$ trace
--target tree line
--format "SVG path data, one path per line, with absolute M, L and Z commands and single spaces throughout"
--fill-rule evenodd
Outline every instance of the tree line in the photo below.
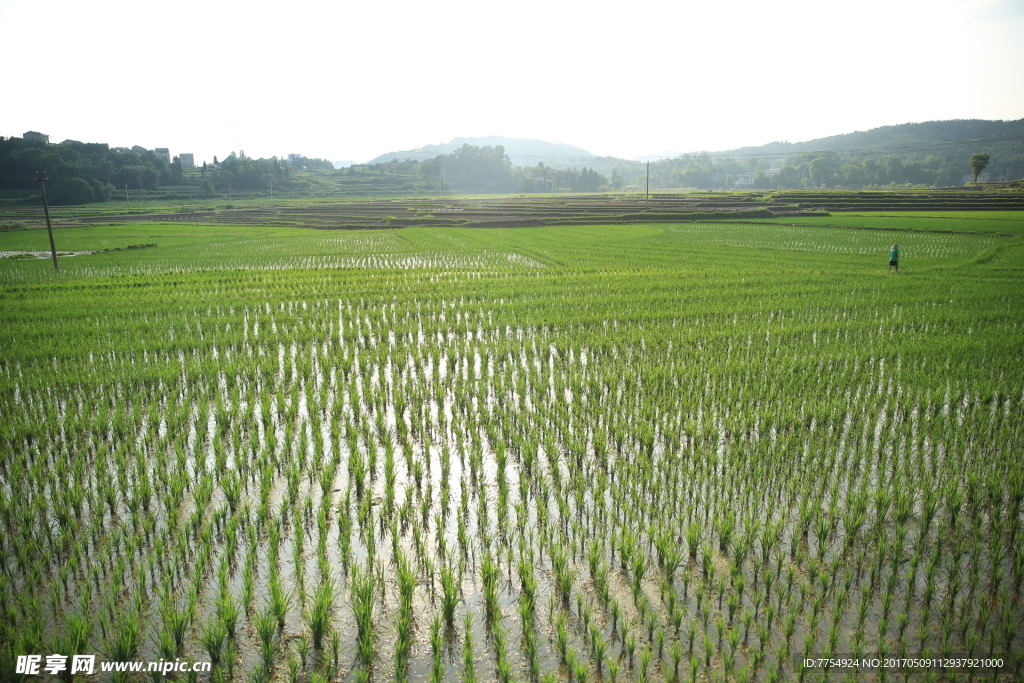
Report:
M 962 153 L 936 153 L 917 158 L 907 155 L 874 155 L 859 153 L 824 151 L 797 153 L 785 159 L 715 157 L 709 154 L 687 155 L 651 162 L 649 168 L 651 189 L 803 189 L 824 187 L 852 189 L 904 187 L 946 187 L 963 185 L 964 176 L 976 174 L 977 164 Z M 453 152 L 424 161 L 392 159 L 386 162 L 355 167 L 335 173 L 350 183 L 372 178 L 377 187 L 389 187 L 391 178 L 405 192 L 518 192 L 529 193 L 565 191 L 588 192 L 642 189 L 647 181 L 647 163 L 608 158 L 595 158 L 593 167 L 559 169 L 541 162 L 534 166 L 512 166 L 502 146 L 482 147 L 464 145 Z M 1003 154 L 988 167 L 994 172 L 1014 178 L 1024 177 L 1024 154 Z
M 439 191 L 472 192 L 547 192 L 558 191 L 591 192 L 611 189 L 607 177 L 591 168 L 575 168 L 559 169 L 547 166 L 542 161 L 535 166 L 513 166 L 502 145 L 481 147 L 465 144 L 453 152 L 420 162 L 406 160 L 405 165 L 415 165 L 426 189 L 435 188 Z M 390 162 L 378 165 L 386 167 L 396 162 Z
M 642 189 L 648 180 L 646 163 L 595 156 L 592 167 L 558 168 L 540 162 L 535 166 L 513 166 L 503 146 L 464 146 L 426 161 L 397 160 L 336 170 L 327 160 L 301 157 L 285 161 L 276 157 L 255 159 L 239 152 L 196 169 L 184 169 L 177 156 L 170 162 L 151 151 L 140 153 L 113 148 L 105 144 L 68 141 L 54 145 L 0 136 L 0 202 L 38 202 L 38 190 L 33 180 L 37 171 L 45 171 L 50 179 L 46 192 L 53 204 L 79 204 L 108 201 L 119 191 L 155 191 L 162 188 L 190 188 L 208 197 L 245 193 L 299 193 L 313 190 L 310 172 L 320 179 L 320 193 L 487 193 L 594 192 Z M 778 189 L 827 188 L 945 187 L 962 185 L 965 175 L 978 173 L 977 159 L 983 156 L 991 172 L 1017 178 L 1024 176 L 1024 151 L 1002 150 L 997 158 L 977 153 L 969 161 L 964 152 L 939 152 L 917 157 L 905 155 L 873 155 L 862 152 L 801 152 L 785 159 L 729 158 L 707 154 L 685 155 L 649 163 L 651 189 Z
M 964 175 L 975 175 L 976 162 L 964 153 L 929 154 L 918 158 L 902 155 L 874 155 L 830 151 L 802 152 L 783 160 L 726 158 L 707 155 L 687 155 L 650 163 L 651 188 L 696 188 L 735 189 L 741 180 L 749 183 L 750 189 L 807 189 L 820 187 L 850 189 L 863 189 L 899 187 L 950 187 L 964 185 Z M 1001 154 L 998 163 L 992 158 L 991 170 L 1012 180 L 1024 176 L 1024 152 Z M 624 177 L 627 185 L 638 187 L 645 181 L 646 168 L 639 164 L 617 166 L 617 175 Z M 990 157 L 985 153 L 986 163 Z
M 175 170 L 160 156 L 150 151 L 140 154 L 133 152 L 110 148 L 107 144 L 70 141 L 54 145 L 21 139 L 0 137 L 0 199 L 19 200 L 39 193 L 34 181 L 37 171 L 44 171 L 48 177 L 47 196 L 53 204 L 76 204 L 107 201 L 117 187 L 132 190 L 155 190 L 164 181 L 174 180 L 176 171 L 180 173 L 180 164 Z
M 85 143 L 74 141 L 50 144 L 13 137 L 0 137 L 0 201 L 36 203 L 40 195 L 34 180 L 38 171 L 44 171 L 48 177 L 47 200 L 56 205 L 80 204 L 109 201 L 117 191 L 156 191 L 163 188 L 194 187 L 210 197 L 219 192 L 268 190 L 273 185 L 283 190 L 292 189 L 297 181 L 291 176 L 293 169 L 332 169 L 333 165 L 326 160 L 302 157 L 292 160 L 291 165 L 275 157 L 270 159 L 254 159 L 232 152 L 225 160 L 195 169 L 185 169 L 176 155 L 170 161 L 150 150 L 142 152 L 113 148 L 105 143 Z

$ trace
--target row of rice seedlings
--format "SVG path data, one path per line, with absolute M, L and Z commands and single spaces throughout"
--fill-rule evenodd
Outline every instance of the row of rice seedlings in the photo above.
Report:
M 812 479 L 817 472 L 840 469 L 858 455 L 871 463 L 870 476 L 899 471 L 909 473 L 905 480 L 894 480 L 889 502 L 879 501 L 878 509 L 886 512 L 864 511 L 865 523 L 873 519 L 872 538 L 887 532 L 893 522 L 911 522 L 918 502 L 898 493 L 926 477 L 955 471 L 958 460 L 933 457 L 939 450 L 891 428 L 888 418 L 858 448 L 842 450 L 841 460 L 817 458 L 835 438 L 835 434 L 812 429 L 809 449 L 780 429 L 785 423 L 786 397 L 801 391 L 801 384 L 771 381 L 772 389 L 758 393 L 764 407 L 758 408 L 755 395 L 732 392 L 739 383 L 712 377 L 703 385 L 694 382 L 695 372 L 680 372 L 690 354 L 668 354 L 667 374 L 680 373 L 696 396 L 681 394 L 665 376 L 653 371 L 656 358 L 669 346 L 649 332 L 646 339 L 615 343 L 594 352 L 588 365 L 554 372 L 554 358 L 538 340 L 555 337 L 563 348 L 580 348 L 578 336 L 570 329 L 562 342 L 562 333 L 515 329 L 489 338 L 473 333 L 473 343 L 460 349 L 442 335 L 430 339 L 430 355 L 411 351 L 412 365 L 390 360 L 374 365 L 350 355 L 351 365 L 321 345 L 300 356 L 291 344 L 285 354 L 285 370 L 266 375 L 287 392 L 281 401 L 264 400 L 260 391 L 260 403 L 279 406 L 261 420 L 269 447 L 259 444 L 246 453 L 246 439 L 252 437 L 235 428 L 241 420 L 231 420 L 242 404 L 255 406 L 258 392 L 249 389 L 260 384 L 249 380 L 244 386 L 233 379 L 213 389 L 217 402 L 198 402 L 177 418 L 168 410 L 170 423 L 191 416 L 194 445 L 178 442 L 198 479 L 193 488 L 182 488 L 154 507 L 153 489 L 160 470 L 146 461 L 151 456 L 159 459 L 181 428 L 174 424 L 152 429 L 171 434 L 155 451 L 133 451 L 134 463 L 126 458 L 132 442 L 150 433 L 131 424 L 158 422 L 149 416 L 161 380 L 184 393 L 189 385 L 170 373 L 137 395 L 141 397 L 129 411 L 121 411 L 114 436 L 122 444 L 108 457 L 120 459 L 105 507 L 128 522 L 130 533 L 117 542 L 113 557 L 122 557 L 128 540 L 134 556 L 142 544 L 161 539 L 179 546 L 178 537 L 155 532 L 147 526 L 164 523 L 155 513 L 160 509 L 170 516 L 193 504 L 189 526 L 203 546 L 224 545 L 227 556 L 238 543 L 229 539 L 241 512 L 241 502 L 255 491 L 251 488 L 258 478 L 264 510 L 256 514 L 260 524 L 269 526 L 271 496 L 283 489 L 280 523 L 292 530 L 292 562 L 299 604 L 307 603 L 304 545 L 299 535 L 315 520 L 318 528 L 324 528 L 312 512 L 316 495 L 324 498 L 332 479 L 327 474 L 334 466 L 341 481 L 362 482 L 362 493 L 345 502 L 346 515 L 339 513 L 339 528 L 345 515 L 351 520 L 339 545 L 350 544 L 344 556 L 348 562 L 355 551 L 352 536 L 357 531 L 359 549 L 376 554 L 375 535 L 369 531 L 381 525 L 379 511 L 362 503 L 376 482 L 391 480 L 397 517 L 406 521 L 397 528 L 421 542 L 412 542 L 416 566 L 422 567 L 444 536 L 432 525 L 436 483 L 427 462 L 438 451 L 430 450 L 435 439 L 464 456 L 468 482 L 459 489 L 458 552 L 469 565 L 466 575 L 493 577 L 498 562 L 479 540 L 492 536 L 509 551 L 518 534 L 509 531 L 512 509 L 518 517 L 537 516 L 542 537 L 537 562 L 551 562 L 552 589 L 567 597 L 578 595 L 579 581 L 573 581 L 573 567 L 581 566 L 586 536 L 607 539 L 609 563 L 628 589 L 629 635 L 634 637 L 633 658 L 642 673 L 644 652 L 660 652 L 657 627 L 650 627 L 653 611 L 647 592 L 659 576 L 651 577 L 652 566 L 667 574 L 655 546 L 660 538 L 693 525 L 708 530 L 705 543 L 686 546 L 700 560 L 701 571 L 688 570 L 678 580 L 684 583 L 692 573 L 706 595 L 699 604 L 717 604 L 717 609 L 698 609 L 698 615 L 713 614 L 711 625 L 720 617 L 725 627 L 716 629 L 719 638 L 706 651 L 723 660 L 737 648 L 722 649 L 722 634 L 730 631 L 742 611 L 751 608 L 754 600 L 788 608 L 812 608 L 820 601 L 815 599 L 835 581 L 831 578 L 790 581 L 787 585 L 780 569 L 794 567 L 798 580 L 800 573 L 825 562 L 831 569 L 845 548 L 857 548 L 838 534 L 846 521 L 834 526 L 850 489 L 848 485 L 799 491 L 778 485 L 767 499 L 784 502 L 794 521 L 756 572 L 746 556 L 727 572 L 715 568 L 723 557 L 732 559 L 750 554 L 741 548 L 753 542 L 747 526 L 754 528 L 766 518 L 771 525 L 783 518 L 784 514 L 766 517 L 767 503 L 753 501 L 752 476 L 742 476 L 745 467 L 777 481 L 782 468 L 758 464 L 769 444 L 802 447 L 810 456 L 789 470 L 800 479 Z M 895 529 L 897 542 L 875 556 L 875 576 L 867 583 L 883 587 L 891 605 L 899 595 L 909 605 L 918 589 L 902 568 L 881 559 L 920 557 L 915 566 L 930 566 L 927 550 L 938 534 L 929 523 L 914 535 Z M 311 387 L 321 381 L 315 367 L 338 362 L 338 367 L 349 367 L 347 391 L 339 391 L 342 415 L 349 416 L 361 434 L 346 445 L 338 435 L 315 439 L 317 421 L 339 424 L 330 400 L 320 403 L 317 394 L 305 394 L 302 381 Z M 386 459 L 373 455 L 375 442 L 362 426 L 371 423 L 380 437 L 379 418 L 390 398 L 407 395 L 407 404 L 424 404 L 426 398 L 430 410 L 397 410 L 396 431 L 406 430 L 413 441 L 400 446 L 392 461 L 405 460 L 403 477 L 409 477 L 401 487 L 397 471 L 388 476 Z M 1005 571 L 993 582 L 982 582 L 990 551 L 980 549 L 962 557 L 974 569 L 966 578 L 971 598 L 955 604 L 960 616 L 981 618 L 980 589 L 984 584 L 1000 595 L 1010 572 Z M 968 420 L 987 419 L 984 437 L 993 443 L 1013 443 L 1014 427 L 1005 420 L 992 420 L 970 387 L 957 387 L 958 398 L 952 401 Z M 998 507 L 984 491 L 986 484 L 979 482 L 970 505 L 970 532 L 1004 539 L 1016 538 L 1016 526 L 992 530 Z M 53 510 L 58 523 L 52 529 L 67 527 L 77 504 L 85 509 L 92 505 L 87 496 L 78 501 L 45 491 L 34 499 L 35 512 Z M 870 393 L 855 392 L 864 399 L 854 405 L 855 425 L 869 422 L 860 416 L 873 412 L 881 400 L 903 401 L 892 384 L 870 383 Z M 233 378 L 263 371 L 242 361 L 249 356 L 236 337 L 218 333 L 220 345 L 211 351 L 227 357 L 230 353 Z M 920 436 L 935 442 L 961 428 L 956 410 L 940 412 L 943 421 Z M 299 322 L 304 318 L 297 307 L 279 333 L 313 338 L 313 327 Z M 776 357 L 783 346 L 798 340 L 770 334 L 766 353 L 758 355 L 747 345 L 746 360 Z M 397 384 L 386 380 L 376 390 L 364 377 L 376 371 L 373 367 L 409 368 L 391 374 L 400 378 Z M 369 328 L 356 320 L 355 349 L 375 349 Z M 746 581 L 758 585 L 757 577 L 775 576 L 763 599 L 739 587 Z M 728 357 L 729 349 L 714 339 L 697 337 L 704 355 L 724 353 Z M 50 449 L 18 450 L 40 474 L 42 463 L 57 461 L 55 456 L 43 460 L 36 455 Z M 646 510 L 670 505 L 672 524 L 656 525 Z M 478 354 L 487 359 L 488 378 L 483 385 L 468 359 Z M 26 557 L 17 559 L 17 573 L 23 565 L 40 576 L 54 570 Z M 763 416 L 748 425 L 733 419 L 732 411 L 721 408 L 729 402 L 748 415 Z M 213 592 L 228 617 L 236 601 L 222 587 Z M 427 330 L 437 326 L 446 311 L 428 303 Z M 737 434 L 767 432 L 764 446 L 749 446 Z M 902 624 L 902 636 L 913 628 L 909 610 L 898 612 L 894 630 Z M 884 333 L 865 325 L 862 343 L 884 341 Z M 439 370 L 451 366 L 444 358 L 462 358 L 458 372 L 448 376 Z M 197 582 L 209 571 L 210 552 L 193 573 Z M 209 376 L 203 364 L 190 362 L 189 377 Z M 728 509 L 741 508 L 753 511 L 743 519 L 729 521 Z M 692 425 L 669 417 L 692 410 L 698 414 Z M 910 448 L 897 448 L 890 453 L 880 445 L 903 438 Z M 673 401 L 644 402 L 639 399 L 641 390 Z M 135 359 L 117 358 L 112 368 L 136 368 Z M 655 475 L 658 469 L 686 473 L 662 480 Z M 795 621 L 783 629 L 798 638 L 803 626 Z M 577 406 L 571 412 L 557 407 L 563 396 Z M 306 487 L 322 479 L 319 494 L 305 495 Z M 915 462 L 939 462 L 942 469 L 922 469 Z M 32 407 L 47 403 L 32 393 L 26 393 Z M 489 578 L 483 585 L 494 596 L 497 579 Z M 518 445 L 507 453 L 498 445 L 505 440 Z M 441 380 L 455 385 L 448 391 L 437 393 Z M 59 545 L 58 536 L 43 534 L 49 545 Z M 689 334 L 707 329 L 706 323 L 689 327 Z M 617 378 L 627 360 L 633 371 Z M 492 396 L 517 397 L 499 405 Z M 429 378 L 421 390 L 413 387 L 419 378 Z M 765 565 L 780 566 L 770 574 L 763 574 Z M 650 432 L 637 431 L 636 425 L 650 425 Z M 823 603 L 823 612 L 842 612 Z M 454 434 L 469 434 L 468 441 L 455 439 Z M 320 531 L 317 556 L 326 534 Z M 638 654 L 637 634 L 645 635 Z M 688 486 L 680 482 L 689 475 L 694 483 Z M 485 423 L 486 440 L 477 440 Z M 676 457 L 682 443 L 686 457 Z M 659 448 L 673 457 L 658 457 Z M 160 569 L 149 570 L 151 582 Z M 776 378 L 785 380 L 784 365 Z M 804 589 L 797 605 L 796 590 Z M 821 497 L 816 509 L 809 502 Z M 208 328 L 199 334 L 214 337 Z M 512 477 L 523 477 L 519 487 Z M 594 410 L 600 400 L 606 408 Z M 864 473 L 864 466 L 849 471 Z M 1003 549 L 1003 562 L 1011 555 Z M 427 339 L 421 331 L 413 337 Z M 849 526 L 856 529 L 856 515 Z

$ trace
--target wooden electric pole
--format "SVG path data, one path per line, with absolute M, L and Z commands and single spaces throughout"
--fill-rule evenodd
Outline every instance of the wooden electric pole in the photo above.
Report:
M 646 166 L 646 208 L 649 208 L 649 169 L 650 163 L 648 159 Z
M 44 183 L 48 180 L 45 175 L 46 172 L 38 171 L 36 180 L 39 182 L 43 200 L 45 217 L 48 231 L 53 262 L 55 270 L 59 271 L 58 261 L 48 208 L 48 206 Z

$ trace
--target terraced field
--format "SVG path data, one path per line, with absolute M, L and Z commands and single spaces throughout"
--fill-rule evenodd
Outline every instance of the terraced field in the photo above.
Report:
M 378 201 L 298 200 L 243 200 L 237 203 L 202 202 L 176 205 L 137 203 L 132 206 L 114 203 L 53 210 L 57 224 L 64 226 L 116 222 L 215 223 L 229 225 L 257 225 L 343 229 L 428 226 L 435 227 L 533 227 L 547 225 L 660 223 L 699 220 L 731 220 L 772 217 L 822 216 L 824 212 L 895 212 L 906 211 L 940 213 L 956 212 L 987 215 L 998 210 L 1016 212 L 1024 210 L 1024 194 L 1017 192 L 921 191 L 834 192 L 828 191 L 783 191 L 775 192 L 709 192 L 608 195 L 524 195 L 501 197 L 382 198 Z M 42 225 L 42 207 L 0 208 L 0 221 L 29 221 L 31 225 Z

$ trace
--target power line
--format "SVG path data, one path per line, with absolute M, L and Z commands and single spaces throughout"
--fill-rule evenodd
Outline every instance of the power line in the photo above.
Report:
M 0 172 L 0 176 L 5 178 L 22 180 L 35 181 L 38 179 L 30 176 L 26 176 L 14 175 L 2 172 Z

